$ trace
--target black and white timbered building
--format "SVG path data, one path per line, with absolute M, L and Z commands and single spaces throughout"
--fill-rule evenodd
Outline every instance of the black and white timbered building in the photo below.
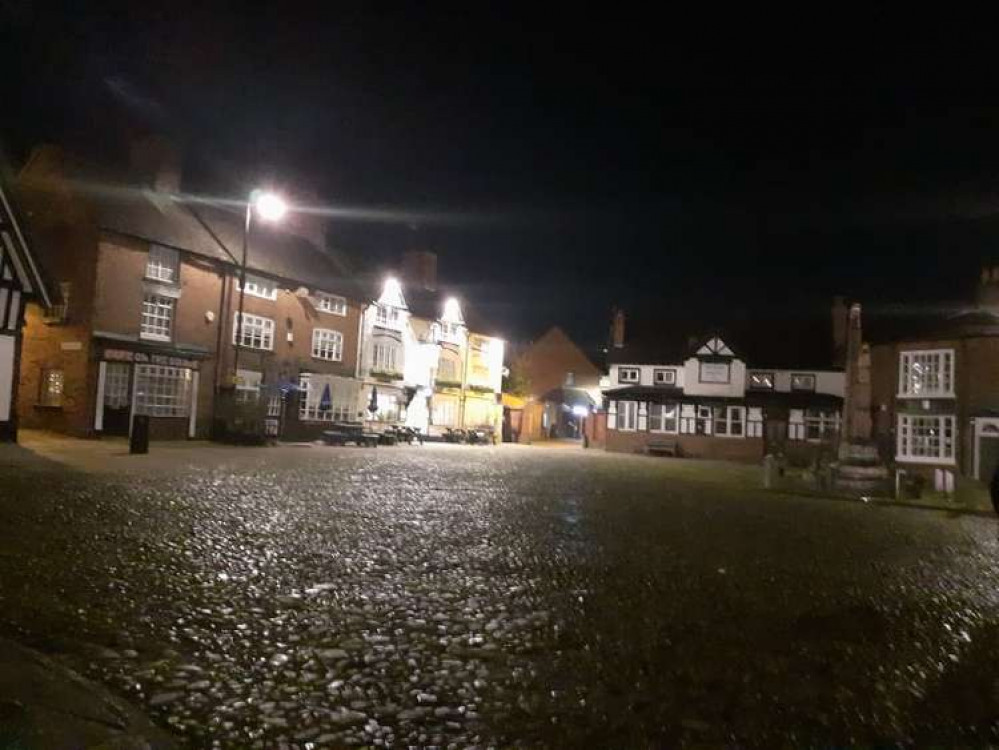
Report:
M 24 324 L 24 306 L 30 298 L 49 308 L 52 303 L 13 203 L 13 196 L 0 179 L 0 440 L 15 440 L 17 432 L 16 393 L 18 380 L 21 343 L 21 330 Z

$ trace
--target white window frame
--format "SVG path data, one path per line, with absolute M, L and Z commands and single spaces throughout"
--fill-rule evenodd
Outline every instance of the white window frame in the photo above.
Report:
M 618 383 L 629 383 L 638 384 L 640 381 L 640 368 L 636 367 L 618 367 Z
M 300 395 L 299 400 L 299 421 L 325 422 L 344 421 L 353 421 L 355 408 L 349 398 L 345 401 L 338 398 L 339 393 L 337 388 L 330 384 L 331 396 L 331 404 L 329 409 L 319 409 L 326 383 L 319 381 L 313 382 L 312 373 L 300 373 L 299 378 Z M 268 405 L 268 416 L 278 416 L 280 412 L 280 395 L 275 407 L 273 400 Z
M 694 430 L 693 434 L 709 436 L 713 434 L 713 409 L 709 406 L 701 406 L 699 405 L 695 407 L 694 425 Z
M 750 371 L 748 377 L 748 387 L 753 390 L 764 391 L 773 391 L 775 388 L 775 372 L 771 371 Z M 764 378 L 764 377 L 769 379 L 769 385 L 758 385 L 753 382 L 754 378 Z
M 803 392 L 814 393 L 816 390 L 817 379 L 815 373 L 799 372 L 791 373 L 790 380 L 790 391 L 795 392 Z M 810 387 L 801 387 L 800 383 L 796 388 L 796 381 L 800 381 L 803 379 L 810 383 Z
M 459 359 L 454 356 L 449 356 L 443 353 L 439 357 L 436 379 L 447 382 L 452 382 L 461 383 L 461 365 Z M 453 367 L 453 374 L 447 374 L 443 371 L 445 363 Z
M 129 407 L 131 400 L 130 395 L 132 375 L 131 365 L 126 362 L 106 361 L 103 404 L 105 408 L 119 409 Z
M 240 327 L 240 312 L 235 312 L 233 326 L 233 343 L 245 348 L 272 351 L 274 344 L 275 323 L 273 319 L 243 312 L 242 325 Z M 243 340 L 237 342 L 237 333 Z
M 401 371 L 399 364 L 399 352 L 400 348 L 397 344 L 388 342 L 374 342 L 372 349 L 372 371 L 399 374 Z
M 312 357 L 318 359 L 337 362 L 342 361 L 343 347 L 343 334 L 338 330 L 319 328 L 314 328 L 312 334 Z
M 167 284 L 179 284 L 179 252 L 174 249 L 155 244 L 150 244 L 145 273 L 145 278 Z
M 742 439 L 746 436 L 746 418 L 745 407 L 733 405 L 714 407 L 712 411 L 712 426 L 713 434 L 718 437 Z M 733 425 L 739 425 L 740 429 L 737 434 L 733 432 Z
M 672 368 L 658 368 L 653 370 L 653 385 L 661 385 L 674 386 L 676 383 L 676 369 Z
M 343 317 L 347 316 L 347 301 L 345 297 L 324 292 L 317 291 L 316 296 L 318 300 L 317 309 L 322 312 Z
M 638 422 L 638 402 L 634 401 L 618 401 L 617 429 L 620 431 L 636 431 Z
M 678 434 L 680 421 L 680 405 L 676 402 L 668 402 L 663 404 L 655 403 L 649 403 L 648 423 L 650 432 L 666 434 Z M 672 422 L 672 430 L 666 427 L 667 420 Z M 667 416 L 666 409 L 671 409 L 673 416 Z
M 896 459 L 900 462 L 951 465 L 956 465 L 957 427 L 956 417 L 952 415 L 918 414 L 898 414 L 896 426 Z M 936 442 L 936 454 L 929 452 L 933 442 Z M 926 430 L 937 430 L 937 435 L 929 435 Z
M 839 432 L 841 419 L 839 410 L 821 409 L 806 409 L 804 413 L 804 421 L 805 427 L 804 436 L 806 441 L 816 443 L 829 441 Z M 810 428 L 817 428 L 819 432 L 819 437 L 813 437 L 809 436 Z
M 152 292 L 148 292 L 143 296 L 139 338 L 160 341 L 171 341 L 176 307 L 176 302 L 174 298 Z
M 440 340 L 455 343 L 461 343 L 461 334 L 462 324 L 454 322 L 441 320 L 439 323 L 439 330 Z
M 136 364 L 134 403 L 135 414 L 142 414 L 154 417 L 163 417 L 180 418 L 189 416 L 191 404 L 191 396 L 193 389 L 193 371 L 187 368 L 150 364 Z
M 396 330 L 400 329 L 402 325 L 402 317 L 400 309 L 392 305 L 378 304 L 376 308 L 375 325 L 384 328 Z
M 244 369 L 240 368 L 237 372 L 236 389 L 236 395 L 237 401 L 245 403 L 256 403 L 259 398 L 260 390 L 263 376 L 262 372 Z
M 272 301 L 276 300 L 279 286 L 278 282 L 262 276 L 247 273 L 245 279 L 245 283 L 242 287 L 243 292 L 248 295 Z
M 908 350 L 899 352 L 898 383 L 898 398 L 955 398 L 954 384 L 955 370 L 955 349 L 926 349 L 924 350 Z M 917 367 L 925 367 L 929 361 L 934 362 L 935 368 L 934 376 L 937 382 L 937 387 L 929 389 L 914 381 L 913 375 Z

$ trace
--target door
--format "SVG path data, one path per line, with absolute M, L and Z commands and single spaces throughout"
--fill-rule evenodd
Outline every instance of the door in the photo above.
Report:
M 131 405 L 132 364 L 120 362 L 107 362 L 105 376 L 103 433 L 108 435 L 127 436 L 129 432 Z
M 978 444 L 976 448 L 978 474 L 977 478 L 982 482 L 989 483 L 999 467 L 999 419 L 981 425 L 978 431 Z
M 764 423 L 765 425 L 765 453 L 772 453 L 780 451 L 782 449 L 787 437 L 788 424 L 786 420 L 780 419 L 773 419 L 767 418 Z

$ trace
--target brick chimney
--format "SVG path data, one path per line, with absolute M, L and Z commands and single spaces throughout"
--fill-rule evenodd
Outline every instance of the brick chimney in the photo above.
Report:
M 831 312 L 833 355 L 833 362 L 836 367 L 844 367 L 847 358 L 848 330 L 850 311 L 843 296 L 838 295 L 833 298 Z
M 611 331 L 611 344 L 613 348 L 623 348 L 625 344 L 625 332 L 626 316 L 622 309 L 615 307 L 612 312 Z
M 132 171 L 141 182 L 160 192 L 175 193 L 180 192 L 181 176 L 181 160 L 180 151 L 177 147 L 162 136 L 151 134 L 133 140 L 129 146 L 129 165 Z
M 407 251 L 402 257 L 402 273 L 405 280 L 414 287 L 433 292 L 437 287 L 437 254 L 429 251 Z

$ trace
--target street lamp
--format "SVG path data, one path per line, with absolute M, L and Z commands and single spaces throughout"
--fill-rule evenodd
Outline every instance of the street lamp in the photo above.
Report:
M 248 247 L 254 209 L 264 221 L 277 222 L 283 218 L 287 211 L 287 204 L 280 196 L 272 192 L 259 190 L 253 190 L 247 200 L 243 235 L 242 240 L 242 255 L 240 268 L 238 312 L 236 323 L 233 375 L 234 385 L 238 377 L 238 367 L 242 333 Z

